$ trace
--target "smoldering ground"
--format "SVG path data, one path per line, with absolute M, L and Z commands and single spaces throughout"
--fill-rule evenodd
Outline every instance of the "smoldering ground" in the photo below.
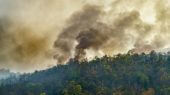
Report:
M 104 0 L 100 1 L 96 0 L 51 0 L 50 1 L 44 0 L 0 0 L 0 64 L 1 68 L 8 68 L 14 71 L 28 72 L 31 71 L 48 68 L 57 64 L 63 64 L 71 58 L 75 58 L 79 60 L 90 57 L 108 55 L 112 56 L 118 53 L 125 53 L 131 50 L 138 53 L 143 52 L 147 52 L 153 50 L 158 50 L 166 48 L 170 48 L 169 47 L 168 39 L 170 38 L 169 30 L 170 20 L 169 12 L 170 4 L 168 0 L 136 0 L 138 1 L 130 0 Z

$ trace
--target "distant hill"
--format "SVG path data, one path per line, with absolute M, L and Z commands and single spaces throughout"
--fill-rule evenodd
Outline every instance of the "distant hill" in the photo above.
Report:
M 17 78 L 18 78 L 20 74 L 18 73 L 9 72 L 11 71 L 7 69 L 0 69 L 0 84 L 7 84 L 12 82 L 12 80 L 15 81 L 16 79 Z M 9 80 L 11 81 L 8 81 Z
M 41 71 L 37 71 L 31 74 L 25 74 L 17 78 L 12 77 L 6 80 L 8 84 L 2 84 L 0 87 L 0 95 L 170 95 L 170 55 L 166 54 L 157 53 L 153 51 L 148 54 L 143 53 L 141 54 L 118 54 L 117 56 L 111 57 L 105 56 L 101 58 L 96 58 L 91 61 L 84 60 L 80 62 L 74 59 L 70 59 L 67 65 L 59 65 L 50 69 Z
M 5 79 L 11 76 L 15 75 L 15 73 L 13 73 L 6 69 L 0 69 L 0 80 L 3 79 Z

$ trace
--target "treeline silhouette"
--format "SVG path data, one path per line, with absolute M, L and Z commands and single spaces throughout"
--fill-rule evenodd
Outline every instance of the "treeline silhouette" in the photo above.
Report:
M 50 69 L 41 71 L 35 71 L 34 73 L 21 75 L 20 77 L 12 77 L 6 80 L 1 84 L 0 89 L 0 95 L 170 95 L 170 53 L 157 53 L 153 51 L 148 54 L 143 53 L 141 54 L 132 53 L 130 52 L 126 54 L 119 54 L 113 57 L 105 56 L 101 58 L 97 57 L 90 61 L 84 60 L 80 62 L 80 61 L 71 58 L 67 65 L 59 65 Z

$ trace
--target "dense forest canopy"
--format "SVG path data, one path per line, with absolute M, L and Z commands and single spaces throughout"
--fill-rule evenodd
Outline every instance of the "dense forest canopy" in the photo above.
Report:
M 85 60 L 81 61 L 76 60 L 71 58 L 67 65 L 59 65 L 50 69 L 41 71 L 36 71 L 33 73 L 28 74 L 24 74 L 19 77 L 12 77 L 6 80 L 1 84 L 0 89 L 0 95 L 169 95 L 170 91 L 170 54 L 168 53 L 165 54 L 161 53 L 157 53 L 153 51 L 148 54 L 143 53 L 141 54 L 137 54 L 129 52 L 128 54 L 119 54 L 113 57 L 105 56 L 101 58 L 96 57 L 96 58 L 90 61 Z

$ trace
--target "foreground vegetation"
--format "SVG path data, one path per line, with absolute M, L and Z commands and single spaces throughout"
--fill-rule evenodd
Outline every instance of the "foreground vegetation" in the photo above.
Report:
M 89 62 L 85 60 L 81 62 L 73 59 L 70 60 L 67 65 L 59 65 L 50 69 L 33 73 L 34 74 L 26 74 L 19 77 L 21 78 L 16 78 L 14 77 L 4 81 L 4 83 L 0 87 L 0 95 L 170 95 L 170 54 L 163 54 L 152 51 L 150 54 L 130 54 L 132 53 L 124 54 L 119 54 L 115 57 L 111 57 L 105 56 L 101 58 L 97 58 L 97 57 L 93 60 Z

